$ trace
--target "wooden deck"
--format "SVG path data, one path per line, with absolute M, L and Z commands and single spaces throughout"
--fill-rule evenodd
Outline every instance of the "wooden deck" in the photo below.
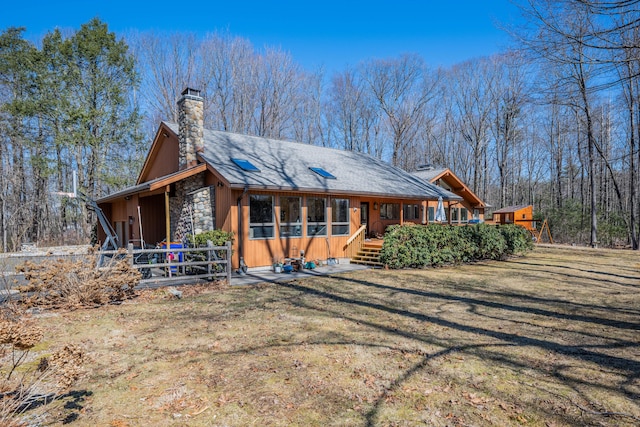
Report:
M 365 239 L 364 244 L 371 247 L 375 247 L 382 248 L 384 241 L 384 239 L 378 238 L 372 238 L 370 239 Z

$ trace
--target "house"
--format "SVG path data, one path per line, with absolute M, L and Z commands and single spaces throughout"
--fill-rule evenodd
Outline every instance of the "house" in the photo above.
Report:
M 448 168 L 438 169 L 429 164 L 419 166 L 412 174 L 428 182 L 445 189 L 463 198 L 458 202 L 452 201 L 445 210 L 448 224 L 465 224 L 471 222 L 484 222 L 484 211 L 487 206 L 471 189 L 466 186 L 462 180 L 458 177 Z M 434 222 L 437 204 L 428 203 L 428 222 Z
M 299 143 L 204 129 L 203 120 L 203 99 L 197 90 L 186 88 L 179 102 L 179 124 L 165 123 L 160 124 L 135 185 L 98 200 L 99 205 L 111 220 L 122 244 L 143 240 L 150 243 L 183 241 L 187 236 L 216 228 L 234 233 L 234 268 L 238 267 L 242 258 L 248 267 L 270 266 L 277 259 L 300 256 L 303 252 L 308 259 L 348 258 L 350 244 L 366 234 L 382 234 L 389 225 L 409 222 L 427 223 L 427 209 L 441 197 L 446 205 L 462 202 L 462 198 L 441 187 L 435 186 L 385 162 L 365 154 Z
M 517 205 L 515 206 L 510 206 L 499 209 L 493 212 L 493 222 L 497 224 L 516 224 L 521 226 L 530 231 L 536 230 L 536 225 L 533 216 L 533 205 Z

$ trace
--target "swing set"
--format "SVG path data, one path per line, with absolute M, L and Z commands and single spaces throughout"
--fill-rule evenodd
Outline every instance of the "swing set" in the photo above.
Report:
M 533 228 L 529 230 L 532 235 L 533 239 L 535 243 L 541 243 L 544 235 L 545 231 L 549 241 L 552 245 L 554 243 L 547 219 L 543 220 L 537 220 L 531 221 L 535 223 Z M 543 223 L 539 228 L 537 225 L 537 223 Z

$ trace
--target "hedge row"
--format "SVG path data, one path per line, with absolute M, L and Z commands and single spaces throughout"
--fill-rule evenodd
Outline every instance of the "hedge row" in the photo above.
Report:
M 498 226 L 483 224 L 464 226 L 446 226 L 433 224 L 424 226 L 411 224 L 390 226 L 385 235 L 381 255 L 381 262 L 391 268 L 420 268 L 468 262 L 486 259 L 504 259 L 509 256 L 525 253 L 533 248 L 532 238 L 528 230 L 516 225 L 506 225 Z

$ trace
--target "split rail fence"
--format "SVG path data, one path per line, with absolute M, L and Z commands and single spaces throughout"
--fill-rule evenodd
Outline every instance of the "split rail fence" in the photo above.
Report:
M 108 268 L 109 260 L 116 258 L 125 258 L 130 260 L 132 266 L 141 272 L 142 278 L 138 286 L 161 285 L 165 282 L 175 282 L 180 280 L 203 279 L 208 280 L 225 279 L 230 284 L 232 272 L 231 256 L 232 252 L 231 243 L 227 242 L 224 246 L 214 246 L 210 244 L 205 247 L 189 248 L 170 248 L 136 249 L 131 245 L 125 250 L 101 251 L 97 253 L 99 259 L 98 264 Z M 37 264 L 50 262 L 55 259 L 63 259 L 74 261 L 91 256 L 88 245 L 70 250 L 62 247 L 54 251 L 28 252 L 0 254 L 0 303 L 12 298 L 18 291 L 14 288 L 26 283 L 24 274 L 15 268 L 28 261 Z
M 231 258 L 232 251 L 230 241 L 223 246 L 215 246 L 211 244 L 204 247 L 179 247 L 144 249 L 136 249 L 130 243 L 125 254 L 121 251 L 99 251 L 100 260 L 99 264 L 104 265 L 111 258 L 125 255 L 133 267 L 140 271 L 142 278 L 141 283 L 172 281 L 179 277 L 187 277 L 193 279 L 200 279 L 213 280 L 219 278 L 225 278 L 230 284 L 232 271 Z

